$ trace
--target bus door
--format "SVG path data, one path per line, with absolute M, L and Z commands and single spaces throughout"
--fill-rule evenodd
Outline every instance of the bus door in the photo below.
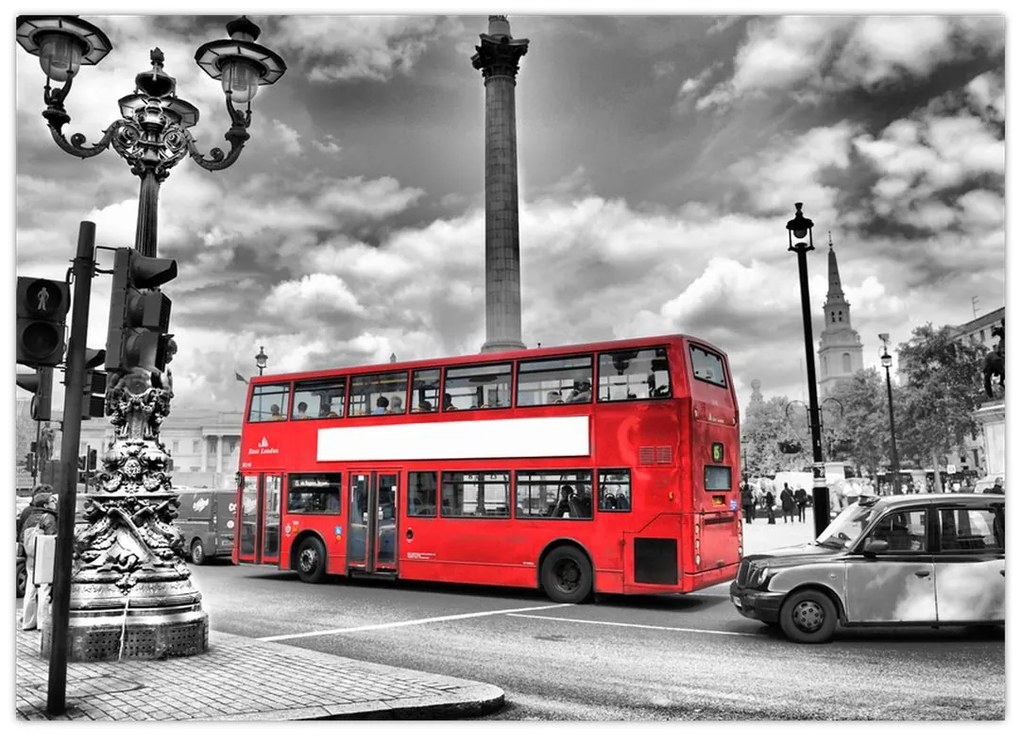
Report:
M 347 570 L 371 573 L 396 573 L 396 531 L 399 500 L 397 490 L 398 474 L 393 472 L 366 471 L 352 473 L 350 477 L 350 496 L 348 512 L 347 543 Z
M 241 486 L 241 511 L 238 521 L 238 563 L 277 564 L 279 560 L 281 493 L 282 476 L 278 474 L 261 474 L 244 477 Z

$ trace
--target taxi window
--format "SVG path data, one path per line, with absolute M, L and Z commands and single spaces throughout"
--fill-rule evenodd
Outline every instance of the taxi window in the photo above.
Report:
M 869 535 L 869 539 L 884 540 L 889 546 L 882 553 L 921 553 L 927 550 L 926 510 L 920 509 L 907 511 L 898 511 L 888 514 L 879 521 Z
M 972 553 L 1001 552 L 1004 548 L 1004 533 L 1000 510 L 998 520 L 996 511 L 990 508 L 950 508 L 939 510 L 940 548 L 941 552 L 964 553 Z

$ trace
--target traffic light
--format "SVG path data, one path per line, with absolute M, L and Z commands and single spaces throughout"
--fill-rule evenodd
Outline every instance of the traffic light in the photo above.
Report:
M 168 333 L 171 302 L 157 287 L 177 277 L 177 265 L 176 260 L 142 256 L 138 251 L 128 248 L 117 248 L 115 260 L 105 362 L 107 370 L 126 371 L 138 367 L 154 370 L 163 370 L 167 362 L 167 351 L 171 337 Z
M 36 473 L 37 457 L 35 452 L 30 452 L 25 454 L 25 470 L 34 476 Z
M 32 373 L 17 373 L 16 378 L 17 386 L 33 393 L 31 405 L 31 418 L 36 421 L 50 421 L 52 413 L 52 387 L 53 367 L 41 367 Z
M 99 418 L 105 416 L 105 397 L 107 381 L 107 374 L 103 371 L 93 369 L 105 361 L 105 350 L 85 349 L 85 373 L 83 389 L 83 397 L 81 413 L 81 418 L 85 421 L 94 417 Z
M 90 448 L 87 453 L 86 469 L 91 472 L 96 471 L 97 467 L 97 457 L 98 451 Z
M 36 368 L 57 366 L 62 362 L 65 348 L 65 319 L 70 307 L 70 289 L 68 283 L 34 277 L 17 277 L 17 290 L 16 362 Z

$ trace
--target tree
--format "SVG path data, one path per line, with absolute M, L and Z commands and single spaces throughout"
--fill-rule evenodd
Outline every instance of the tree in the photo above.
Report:
M 791 416 L 787 417 L 788 399 L 779 395 L 766 401 L 760 398 L 752 400 L 747 407 L 741 433 L 746 463 L 745 476 L 773 474 L 783 470 L 799 470 L 810 462 L 810 441 L 808 433 L 791 407 Z
M 934 467 L 936 492 L 941 493 L 941 459 L 954 447 L 962 444 L 966 436 L 977 434 L 977 425 L 973 415 L 981 401 L 983 352 L 960 339 L 954 340 L 952 327 L 946 325 L 935 331 L 930 323 L 914 330 L 911 340 L 899 346 L 899 371 L 907 380 L 900 392 L 903 402 L 902 426 L 897 423 L 899 448 L 908 457 L 915 457 L 919 462 L 930 461 Z
M 841 420 L 835 428 L 834 439 L 841 453 L 874 476 L 883 461 L 891 461 L 890 432 L 887 397 L 884 381 L 875 367 L 856 372 L 852 378 L 837 381 L 832 397 L 840 401 L 843 408 Z

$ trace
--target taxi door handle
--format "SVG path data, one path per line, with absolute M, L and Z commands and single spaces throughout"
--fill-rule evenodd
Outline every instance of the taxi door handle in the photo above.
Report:
M 928 570 L 919 570 L 915 572 L 915 576 L 920 577 L 926 577 L 930 575 L 930 571 Z

